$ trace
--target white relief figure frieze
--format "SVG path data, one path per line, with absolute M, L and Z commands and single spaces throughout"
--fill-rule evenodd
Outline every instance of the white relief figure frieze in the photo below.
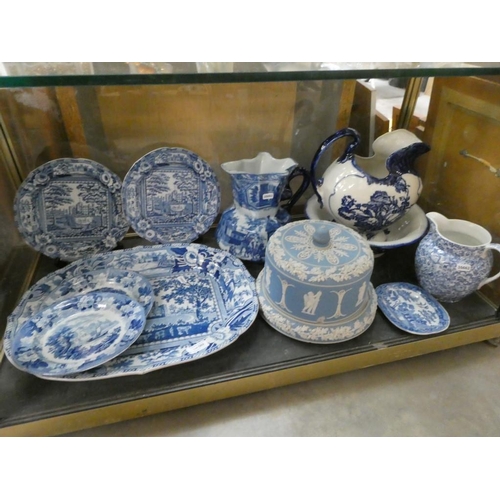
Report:
M 303 296 L 304 306 L 301 313 L 312 315 L 314 315 L 319 304 L 320 298 L 321 300 L 322 290 L 315 293 L 311 292 L 313 291 L 309 291 Z

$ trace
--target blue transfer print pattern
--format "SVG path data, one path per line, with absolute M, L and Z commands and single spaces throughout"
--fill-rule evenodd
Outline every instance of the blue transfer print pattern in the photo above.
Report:
M 19 231 L 27 243 L 38 251 L 50 257 L 70 261 L 114 248 L 125 235 L 129 227 L 122 209 L 121 189 L 122 185 L 120 178 L 99 163 L 86 159 L 63 158 L 48 162 L 31 172 L 19 188 L 14 201 L 15 220 Z
M 372 234 L 379 230 L 379 228 L 395 221 L 410 208 L 410 202 L 408 194 L 399 197 L 391 196 L 386 191 L 376 191 L 370 198 L 369 203 L 358 203 L 352 196 L 347 195 L 342 198 L 342 204 L 338 211 L 339 215 L 346 220 L 354 221 L 354 226 L 363 233 Z M 399 193 L 407 191 L 401 188 L 402 183 L 406 188 L 406 182 L 400 178 L 396 184 Z
M 123 188 L 124 211 L 132 226 L 140 236 L 154 243 L 191 242 L 208 230 L 218 214 L 221 199 L 219 183 L 210 165 L 193 152 L 180 148 L 159 148 L 139 159 L 131 168 L 124 179 Z
M 12 360 L 18 368 L 38 376 L 52 377 L 72 374 L 93 368 L 117 356 L 127 349 L 140 335 L 145 325 L 144 308 L 124 294 L 94 292 L 61 301 L 33 316 L 21 326 L 12 343 Z
M 66 280 L 90 272 L 109 268 L 127 270 L 139 273 L 152 284 L 154 295 L 154 303 L 142 333 L 134 344 L 121 354 L 96 368 L 65 376 L 43 377 L 55 380 L 88 380 L 140 374 L 202 358 L 223 349 L 238 339 L 252 324 L 258 314 L 258 301 L 255 289 L 255 281 L 241 262 L 227 252 L 193 243 L 188 245 L 178 244 L 139 247 L 132 249 L 115 251 L 75 262 L 43 278 L 26 292 L 13 313 L 9 316 L 5 339 L 5 355 L 16 366 L 13 356 L 13 346 L 22 325 L 41 309 L 44 299 Z
M 55 302 L 94 291 L 109 292 L 121 292 L 126 294 L 131 298 L 143 306 L 146 316 L 153 306 L 154 296 L 153 290 L 151 284 L 148 280 L 138 273 L 116 269 L 105 269 L 103 270 L 87 272 L 79 276 L 74 277 L 64 281 L 54 290 L 46 296 L 44 303 L 47 307 Z
M 277 215 L 272 217 L 254 218 L 239 212 L 237 208 L 233 206 L 225 211 L 221 217 L 216 230 L 216 238 L 220 248 L 227 251 L 241 259 L 256 262 L 263 262 L 265 258 L 266 249 L 270 237 L 281 227 L 290 221 L 291 217 L 289 213 L 284 209 L 278 209 Z
M 450 322 L 450 317 L 446 311 L 435 299 L 420 288 L 414 285 L 406 283 L 390 283 L 379 285 L 376 289 L 378 300 L 378 305 L 387 318 L 397 327 L 402 330 L 411 333 L 421 335 L 428 335 L 438 333 L 448 329 Z
M 441 302 L 451 303 L 456 302 L 475 292 L 484 278 L 488 276 L 493 266 L 493 254 L 482 246 L 473 247 L 457 244 L 442 237 L 435 228 L 435 223 L 431 223 L 429 232 L 418 245 L 415 257 L 415 269 L 420 286 Z

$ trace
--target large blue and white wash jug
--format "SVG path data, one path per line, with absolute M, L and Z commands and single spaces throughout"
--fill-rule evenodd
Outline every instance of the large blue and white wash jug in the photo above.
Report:
M 339 131 L 326 139 L 321 145 L 314 156 L 310 170 L 311 182 L 315 195 L 307 201 L 306 212 L 309 218 L 315 218 L 312 214 L 324 209 L 329 213 L 333 221 L 340 223 L 370 237 L 375 233 L 386 228 L 406 214 L 412 206 L 416 204 L 422 189 L 421 179 L 413 167 L 415 160 L 431 149 L 411 132 L 401 129 L 384 134 L 375 140 L 372 146 L 374 153 L 372 157 L 362 157 L 354 154 L 361 139 L 359 133 L 350 127 Z M 330 146 L 343 137 L 351 140 L 343 154 L 326 169 L 322 178 L 316 179 L 316 170 L 321 157 Z

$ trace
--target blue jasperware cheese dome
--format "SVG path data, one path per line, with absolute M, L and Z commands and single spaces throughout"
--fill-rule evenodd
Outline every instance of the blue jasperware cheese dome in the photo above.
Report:
M 374 263 L 374 255 L 367 241 L 353 230 L 333 222 L 314 220 L 292 222 L 277 230 L 270 239 L 266 250 L 265 265 L 257 280 L 257 287 L 262 314 L 268 323 L 281 333 L 301 341 L 317 343 L 333 343 L 349 340 L 363 333 L 373 322 L 377 307 L 376 294 L 370 281 Z

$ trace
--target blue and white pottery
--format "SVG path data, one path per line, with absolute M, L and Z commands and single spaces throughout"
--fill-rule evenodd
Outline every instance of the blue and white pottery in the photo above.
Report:
M 441 302 L 456 302 L 471 294 L 486 284 L 500 277 L 500 272 L 489 278 L 493 263 L 492 249 L 500 252 L 500 244 L 492 243 L 491 233 L 479 225 L 468 221 L 457 219 L 449 219 L 436 212 L 431 212 L 427 214 L 430 223 L 429 233 L 420 242 L 415 255 L 415 269 L 420 286 Z
M 67 280 L 90 272 L 101 271 L 109 268 L 133 271 L 141 274 L 151 283 L 154 293 L 154 304 L 148 316 L 144 330 L 132 347 L 115 358 L 91 370 L 62 377 L 45 377 L 60 380 L 86 380 L 103 379 L 128 375 L 137 375 L 202 358 L 219 351 L 237 340 L 252 324 L 258 314 L 258 301 L 255 288 L 255 281 L 241 261 L 224 251 L 192 243 L 137 247 L 132 249 L 114 251 L 75 262 L 44 277 L 24 294 L 20 302 L 8 319 L 4 346 L 6 357 L 12 360 L 12 340 L 24 323 L 43 308 L 43 300 Z
M 116 269 L 106 269 L 104 270 L 88 272 L 64 281 L 54 290 L 45 297 L 43 305 L 48 306 L 56 302 L 76 296 L 96 291 L 105 292 L 120 292 L 125 294 L 140 304 L 144 309 L 146 315 L 150 312 L 154 301 L 154 293 L 151 285 L 147 279 L 138 273 Z
M 420 335 L 426 335 L 435 334 L 446 330 L 450 324 L 450 318 L 447 312 L 439 302 L 421 288 L 412 284 L 396 282 L 380 285 L 376 288 L 376 292 L 378 300 L 378 306 L 390 322 L 400 329 L 409 333 Z
M 413 205 L 405 215 L 384 229 L 371 234 L 362 234 L 367 240 L 369 244 L 374 250 L 385 250 L 397 248 L 416 243 L 423 237 L 427 230 L 428 226 L 428 220 L 424 211 L 417 205 Z M 307 207 L 307 216 L 313 220 L 325 220 L 332 221 L 332 217 L 324 208 L 320 208 L 319 203 L 315 197 L 308 200 Z
M 14 203 L 15 220 L 19 231 L 27 243 L 38 251 L 50 257 L 70 261 L 97 253 L 113 249 L 128 231 L 129 225 L 123 212 L 121 193 L 122 184 L 120 178 L 101 164 L 88 159 L 61 158 L 47 162 L 30 173 L 17 191 Z
M 231 176 L 234 204 L 223 212 L 216 231 L 216 238 L 221 249 L 228 251 L 240 259 L 249 261 L 260 262 L 264 260 L 267 243 L 271 235 L 280 227 L 289 222 L 290 218 L 289 210 L 298 200 L 308 186 L 309 182 L 307 172 L 298 166 L 292 158 L 277 159 L 266 152 L 261 152 L 255 158 L 223 163 L 220 167 Z M 302 176 L 302 183 L 294 193 L 290 193 L 290 198 L 284 206 L 281 205 L 285 189 L 289 190 L 289 182 L 297 176 Z
M 257 279 L 257 287 L 262 313 L 267 322 L 280 332 L 297 340 L 314 343 L 334 343 L 349 340 L 363 333 L 373 322 L 377 307 L 376 296 L 370 281 L 374 263 L 374 255 L 367 242 L 353 230 L 332 222 L 314 221 L 298 221 L 289 223 L 276 231 L 270 240 L 266 254 L 264 268 Z
M 125 213 L 131 225 L 138 235 L 153 243 L 190 243 L 209 230 L 218 214 L 221 200 L 220 187 L 216 176 L 209 164 L 193 152 L 182 148 L 163 147 L 150 152 L 135 162 L 125 177 L 122 192 Z
M 72 374 L 94 368 L 119 355 L 138 339 L 145 325 L 145 315 L 143 307 L 129 297 L 119 293 L 93 292 L 56 303 L 36 314 L 26 321 L 10 340 L 10 358 L 15 366 L 22 370 L 41 377 L 57 377 Z
M 339 131 L 329 137 L 321 144 L 312 161 L 310 173 L 312 186 L 319 206 L 327 211 L 334 221 L 356 230 L 368 237 L 386 228 L 405 215 L 411 207 L 417 203 L 422 189 L 421 179 L 413 167 L 414 161 L 423 154 L 428 152 L 430 148 L 409 131 L 401 129 L 380 136 L 373 144 L 374 155 L 369 158 L 353 154 L 361 139 L 357 131 L 350 127 Z M 328 148 L 338 140 L 346 136 L 352 140 L 342 155 L 327 168 L 322 178 L 316 180 L 316 170 L 321 157 Z M 306 208 L 306 213 L 314 207 Z

